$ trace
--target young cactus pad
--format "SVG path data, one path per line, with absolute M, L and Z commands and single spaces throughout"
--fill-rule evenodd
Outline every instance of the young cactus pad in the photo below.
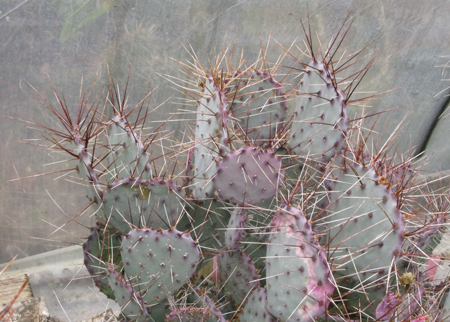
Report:
M 286 105 L 286 97 L 283 91 L 282 85 L 268 72 L 246 70 L 248 71 L 236 71 L 232 82 L 228 85 L 232 91 L 227 95 L 233 97 L 233 103 L 230 109 L 234 119 L 240 120 L 234 125 L 236 133 L 246 133 L 242 140 L 243 141 L 249 140 L 254 145 L 261 146 L 269 142 L 278 136 L 282 136 L 285 129 Z
M 227 119 L 226 108 L 227 104 L 224 93 L 216 86 L 213 75 L 205 79 L 203 94 L 197 105 L 197 117 L 195 133 L 194 169 L 193 188 L 192 186 L 194 199 L 206 199 L 212 197 L 214 188 L 211 180 L 217 171 L 216 167 L 216 163 L 220 158 L 220 152 L 223 146 L 227 144 L 228 136 L 226 124 Z
M 113 118 L 109 127 L 109 148 L 111 152 L 108 156 L 108 162 L 110 165 L 110 170 L 112 177 L 122 179 L 130 177 L 139 177 L 143 179 L 148 179 L 152 178 L 150 157 L 148 153 L 144 151 L 144 146 L 139 134 L 132 129 L 124 116 L 117 114 Z
M 334 76 L 326 64 L 316 61 L 311 61 L 304 71 L 304 76 L 298 92 L 297 98 L 291 103 L 291 107 L 289 111 L 292 115 L 292 125 L 290 131 L 290 136 L 287 144 L 293 153 L 308 155 L 315 159 L 324 162 L 330 161 L 332 157 L 342 149 L 348 125 L 349 124 L 346 111 L 346 106 L 344 94 L 336 87 Z

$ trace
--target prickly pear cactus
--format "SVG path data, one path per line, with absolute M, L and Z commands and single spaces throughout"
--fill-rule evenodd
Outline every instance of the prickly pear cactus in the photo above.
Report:
M 276 140 L 280 138 L 284 135 L 286 128 L 286 116 L 287 112 L 286 97 L 282 86 L 269 71 L 249 70 L 235 72 L 228 87 L 230 91 L 229 96 L 234 95 L 230 110 L 233 117 L 236 121 L 234 125 L 234 132 L 238 134 L 245 143 L 260 146 L 276 146 Z
M 280 157 L 276 156 L 273 152 L 253 147 L 244 146 L 238 150 L 229 153 L 217 166 L 217 173 L 213 180 L 215 185 L 218 198 L 239 205 L 256 205 L 275 196 L 284 179 L 284 173 Z
M 336 271 L 338 275 L 351 276 L 357 280 L 360 276 L 373 281 L 384 281 L 391 268 L 392 264 L 402 255 L 402 245 L 404 238 L 404 219 L 398 208 L 398 202 L 392 191 L 385 186 L 372 168 L 349 162 L 345 160 L 339 163 L 340 167 L 330 173 L 330 177 L 332 189 L 330 193 L 329 204 L 324 215 L 327 223 L 323 227 L 329 241 L 329 249 L 342 249 L 347 251 L 336 253 L 335 261 L 338 265 Z M 343 160 L 340 156 L 337 160 Z
M 226 124 L 227 120 L 226 108 L 228 104 L 225 98 L 223 91 L 215 84 L 215 80 L 213 76 L 209 76 L 204 81 L 203 85 L 204 89 L 202 95 L 197 105 L 197 119 L 195 131 L 195 146 L 194 157 L 193 194 L 194 198 L 199 199 L 211 198 L 213 194 L 214 188 L 212 181 L 213 177 L 217 172 L 216 162 L 220 160 L 221 151 L 227 143 L 228 135 Z
M 270 313 L 267 309 L 267 303 L 268 305 L 266 289 L 262 288 L 257 288 L 252 291 L 249 295 L 244 305 L 242 314 L 240 317 L 240 321 L 243 322 L 259 321 L 264 322 L 271 322 L 276 320 Z
M 311 38 L 307 33 L 308 58 L 274 63 L 263 53 L 263 62 L 245 64 L 246 58 L 233 67 L 234 53 L 217 56 L 206 69 L 198 60 L 184 66 L 198 84 L 188 92 L 195 118 L 183 117 L 187 129 L 184 141 L 176 142 L 160 127 L 147 136 L 142 109 L 125 107 L 126 98 L 118 102 L 117 86 L 112 81 L 106 100 L 115 115 L 109 119 L 105 111 L 95 111 L 98 104 L 82 101 L 75 124 L 64 101 L 57 96 L 60 110 L 45 100 L 44 104 L 63 124 L 68 133 L 55 130 L 47 137 L 52 146 L 72 155 L 81 183 L 86 187 L 88 208 L 97 221 L 83 244 L 86 266 L 100 290 L 121 305 L 124 321 L 244 321 L 441 321 L 449 313 L 438 308 L 448 289 L 448 280 L 434 281 L 436 265 L 426 268 L 436 243 L 444 233 L 450 207 L 445 189 L 435 190 L 419 178 L 419 170 L 410 159 L 389 153 L 396 148 L 391 139 L 378 150 L 364 116 L 349 120 L 348 115 L 355 115 L 350 98 L 372 60 L 359 71 L 344 75 L 348 61 L 363 62 L 364 58 L 353 54 L 341 65 L 333 59 L 341 42 L 341 30 L 325 53 L 315 56 Z M 164 145 L 165 156 L 155 155 L 154 144 Z M 162 168 L 157 168 L 157 158 L 164 158 Z M 347 89 L 340 88 L 344 82 L 350 83 Z M 448 295 L 443 307 L 448 310 Z M 133 110 L 138 115 L 132 123 Z
M 200 253 L 196 244 L 189 234 L 181 232 L 174 228 L 167 230 L 162 230 L 161 228 L 157 230 L 147 229 L 131 229 L 128 234 L 123 237 L 120 250 L 125 273 L 129 280 L 135 284 L 142 296 L 145 305 L 149 305 L 158 301 L 164 300 L 168 296 L 174 293 L 184 285 L 191 277 L 194 273 L 200 258 Z
M 309 64 L 305 64 L 304 76 L 297 92 L 297 97 L 291 104 L 290 110 L 292 117 L 292 125 L 289 138 L 287 145 L 293 153 L 307 155 L 316 160 L 327 162 L 337 153 L 339 153 L 343 146 L 348 126 L 347 108 L 344 94 L 337 88 L 335 79 L 333 73 L 324 62 L 316 61 L 312 60 Z
M 271 239 L 267 249 L 266 265 L 267 273 L 267 309 L 274 317 L 284 320 L 312 321 L 316 318 L 324 316 L 330 302 L 335 286 L 329 265 L 327 261 L 326 254 L 322 246 L 315 241 L 311 225 L 299 209 L 286 206 L 276 213 L 272 221 Z

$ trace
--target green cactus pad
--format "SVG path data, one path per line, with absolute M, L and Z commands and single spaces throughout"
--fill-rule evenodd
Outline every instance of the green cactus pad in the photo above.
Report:
M 189 234 L 181 232 L 174 228 L 168 230 L 136 229 L 132 229 L 122 240 L 121 252 L 124 269 L 127 276 L 133 283 L 134 287 L 141 294 L 146 305 L 151 305 L 159 302 L 165 299 L 169 294 L 173 294 L 185 284 L 191 277 L 195 271 L 200 258 L 200 253 L 196 244 Z
M 240 248 L 248 254 L 249 254 L 257 269 L 258 269 L 261 276 L 261 283 L 265 285 L 265 267 L 266 247 L 269 240 L 268 232 L 273 215 L 278 207 L 278 203 L 274 200 L 269 200 L 260 204 L 256 207 L 251 208 L 247 208 L 247 213 L 245 223 L 245 233 L 240 241 Z
M 269 72 L 245 70 L 247 71 L 235 71 L 233 81 L 227 86 L 230 90 L 228 96 L 233 103 L 230 109 L 234 119 L 238 120 L 234 126 L 235 133 L 240 137 L 239 133 L 243 133 L 242 141 L 250 140 L 251 143 L 260 146 L 265 144 L 282 136 L 285 130 L 286 104 L 286 97 L 283 91 L 282 86 Z
M 218 262 L 221 279 L 224 283 L 224 289 L 229 292 L 233 292 L 233 300 L 236 302 L 242 302 L 252 290 L 259 285 L 259 277 L 255 267 L 249 255 L 239 250 L 231 251 L 224 248 L 218 257 Z
M 306 219 L 301 210 L 293 207 L 285 207 L 276 213 L 272 221 L 272 230 L 271 239 L 267 246 L 266 268 L 267 284 L 267 297 L 268 303 L 267 308 L 272 315 L 283 321 L 312 321 L 317 318 L 325 315 L 335 287 L 332 282 L 332 277 L 323 248 L 316 242 L 310 224 Z
M 150 157 L 148 153 L 144 151 L 144 146 L 140 137 L 130 126 L 124 116 L 119 115 L 115 115 L 109 127 L 109 143 L 110 153 L 108 157 L 108 167 L 109 171 L 112 175 L 112 179 L 124 179 L 130 177 L 138 177 L 144 179 L 150 179 L 152 178 Z
M 113 263 L 116 267 L 120 267 L 121 259 L 119 250 L 120 246 L 120 236 L 116 234 L 105 233 L 104 228 L 97 226 L 93 226 L 87 239 L 83 244 L 84 264 L 92 277 L 97 287 L 110 298 L 114 299 L 114 295 L 109 285 L 106 275 L 107 265 Z
M 284 173 L 280 157 L 276 155 L 270 150 L 262 150 L 256 147 L 244 146 L 239 149 L 229 153 L 217 166 L 218 173 L 213 180 L 217 190 L 218 197 L 222 200 L 226 200 L 238 205 L 255 205 L 272 198 L 276 195 L 279 188 L 282 184 L 284 179 Z
M 181 196 L 182 190 L 171 181 L 165 181 L 158 179 L 144 180 L 138 179 L 129 178 L 114 181 L 103 193 L 103 203 L 100 210 L 97 214 L 98 221 L 106 225 L 114 227 L 117 231 L 123 235 L 127 234 L 132 227 L 143 227 L 168 228 L 175 225 L 183 211 L 184 203 Z
M 242 312 L 240 316 L 240 322 L 274 322 L 275 318 L 271 315 L 267 309 L 267 294 L 266 289 L 262 288 L 255 288 L 250 294 L 246 300 Z
M 289 112 L 292 116 L 292 124 L 289 137 L 287 144 L 293 153 L 298 154 L 308 155 L 323 162 L 327 162 L 337 153 L 342 149 L 349 122 L 346 111 L 346 104 L 344 94 L 336 87 L 334 76 L 325 64 L 322 62 L 311 61 L 304 73 L 303 79 L 299 89 L 297 98 L 290 105 Z
M 107 266 L 109 284 L 113 291 L 115 295 L 116 302 L 121 306 L 122 310 L 122 314 L 129 320 L 140 322 L 140 321 L 145 322 L 148 318 L 148 314 L 143 302 L 142 298 L 133 288 L 127 281 L 122 278 L 120 274 L 116 271 L 112 265 Z
M 195 132 L 194 169 L 193 187 L 192 188 L 194 198 L 199 200 L 212 198 L 214 189 L 211 179 L 217 172 L 216 163 L 219 160 L 222 147 L 228 143 L 228 134 L 226 125 L 227 119 L 226 108 L 227 104 L 225 96 L 216 86 L 213 77 L 209 76 L 205 81 L 202 97 L 197 104 L 197 116 Z
M 393 264 L 402 254 L 402 245 L 404 238 L 404 219 L 398 208 L 397 198 L 393 194 L 383 183 L 371 167 L 364 167 L 358 164 L 345 161 L 339 155 L 334 162 L 340 166 L 333 170 L 330 176 L 331 187 L 329 205 L 324 217 L 316 222 L 317 228 L 323 231 L 328 240 L 327 247 L 332 255 L 332 260 L 335 267 L 333 274 L 339 276 L 350 277 L 357 281 L 364 281 L 375 287 L 374 281 L 384 282 Z
M 238 249 L 243 235 L 245 232 L 244 230 L 247 211 L 244 209 L 236 207 L 233 211 L 230 218 L 229 223 L 225 232 L 225 245 L 227 249 L 233 250 Z
M 177 228 L 182 231 L 188 230 L 193 238 L 198 241 L 204 257 L 206 259 L 214 255 L 222 246 L 224 242 L 224 236 L 223 232 L 230 218 L 230 214 L 223 202 L 212 199 L 211 200 L 201 201 L 192 201 L 186 204 L 185 208 L 187 215 L 183 216 L 177 224 Z
M 79 132 L 77 131 L 71 133 L 72 139 L 69 146 L 72 153 L 78 156 L 76 167 L 76 170 L 82 180 L 82 184 L 85 186 L 87 197 L 91 203 L 95 204 L 93 211 L 96 211 L 98 206 L 101 199 L 99 195 L 100 188 L 98 184 L 99 182 L 98 178 L 92 166 L 91 160 L 91 156 L 88 154 L 87 149 Z

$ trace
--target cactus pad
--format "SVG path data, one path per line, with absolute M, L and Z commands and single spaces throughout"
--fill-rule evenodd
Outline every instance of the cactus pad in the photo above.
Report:
M 231 251 L 224 249 L 218 257 L 219 271 L 220 271 L 221 279 L 225 284 L 224 289 L 233 293 L 233 298 L 235 302 L 239 302 L 243 301 L 251 290 L 259 285 L 259 277 L 255 267 L 249 255 L 239 250 Z
M 92 227 L 87 240 L 83 244 L 84 264 L 92 277 L 97 287 L 110 298 L 114 299 L 114 295 L 108 283 L 106 276 L 106 271 L 108 263 L 114 263 L 118 268 L 121 261 L 120 253 L 118 250 L 120 246 L 120 236 L 115 234 L 105 234 L 104 228 L 97 226 Z
M 235 132 L 239 135 L 240 131 L 245 134 L 243 140 L 250 139 L 252 144 L 259 146 L 263 145 L 269 141 L 281 136 L 285 129 L 286 103 L 286 97 L 283 92 L 281 84 L 275 80 L 273 76 L 267 72 L 246 70 L 248 71 L 235 71 L 233 81 L 228 85 L 231 91 L 228 95 L 233 102 L 230 109 L 234 119 L 240 120 L 235 125 Z
M 235 204 L 242 205 L 244 204 L 255 205 L 263 201 L 270 199 L 275 196 L 284 179 L 284 171 L 282 167 L 281 159 L 269 150 L 262 150 L 256 147 L 244 146 L 241 148 L 232 152 L 217 165 L 218 172 L 213 181 L 217 190 L 218 197 L 223 200 L 227 200 Z
M 272 221 L 273 228 L 270 242 L 267 246 L 266 270 L 267 280 L 267 296 L 268 304 L 267 308 L 272 315 L 283 321 L 312 321 L 316 318 L 323 316 L 327 310 L 334 288 L 330 271 L 323 248 L 315 241 L 310 223 L 306 219 L 301 210 L 293 207 L 285 207 L 276 213 Z
M 311 61 L 309 65 L 305 70 L 303 79 L 299 89 L 297 98 L 293 102 L 293 106 L 290 111 L 292 114 L 292 123 L 288 145 L 292 152 L 298 154 L 307 154 L 312 156 L 320 161 L 325 162 L 329 161 L 333 156 L 341 150 L 343 145 L 346 131 L 349 123 L 346 111 L 346 106 L 344 94 L 336 87 L 334 77 L 331 72 L 325 64 L 321 62 Z
M 214 188 L 211 179 L 216 173 L 216 161 L 218 161 L 222 147 L 228 143 L 228 134 L 226 126 L 227 117 L 226 110 L 227 104 L 224 93 L 219 90 L 215 84 L 213 76 L 209 76 L 205 81 L 204 88 L 202 96 L 197 105 L 197 118 L 195 132 L 194 167 L 193 190 L 193 194 L 195 199 L 204 199 L 212 197 Z
M 244 228 L 247 211 L 243 209 L 236 207 L 233 211 L 231 215 L 229 223 L 226 231 L 225 232 L 225 245 L 227 249 L 233 250 L 238 249 L 242 238 L 242 235 L 245 234 Z
M 330 195 L 330 205 L 327 210 L 327 214 L 325 218 L 327 229 L 325 233 L 330 241 L 328 246 L 333 255 L 336 268 L 334 273 L 341 276 L 351 277 L 356 280 L 377 281 L 384 281 L 393 263 L 402 253 L 402 248 L 404 225 L 404 219 L 398 208 L 397 200 L 391 191 L 385 186 L 372 168 L 345 161 L 343 166 L 332 171 L 332 191 Z
M 139 177 L 143 179 L 148 179 L 152 178 L 150 157 L 148 153 L 144 151 L 144 146 L 139 134 L 132 129 L 124 116 L 119 115 L 115 115 L 109 127 L 109 139 L 110 153 L 108 157 L 109 171 L 113 174 L 113 178 L 117 178 L 122 179 L 130 177 Z
M 196 244 L 188 233 L 184 233 L 173 228 L 168 230 L 136 229 L 132 229 L 122 240 L 121 252 L 125 273 L 130 280 L 134 281 L 135 289 L 139 291 L 143 298 L 144 303 L 148 305 L 166 298 L 169 294 L 173 294 L 187 282 L 195 272 L 198 263 L 200 259 L 200 253 Z
M 143 322 L 147 321 L 148 315 L 141 296 L 136 292 L 130 284 L 121 277 L 119 273 L 115 270 L 113 266 L 109 265 L 107 266 L 109 284 L 113 291 L 115 295 L 116 302 L 120 305 L 122 309 L 122 313 L 127 319 L 139 322 L 141 321 Z
M 100 210 L 97 214 L 98 220 L 103 223 L 107 223 L 124 235 L 133 227 L 143 227 L 168 228 L 174 225 L 183 211 L 183 205 L 180 199 L 181 189 L 175 185 L 172 181 L 165 181 L 158 179 L 144 180 L 130 178 L 126 179 L 117 180 L 106 189 L 103 193 L 103 203 Z
M 271 315 L 267 309 L 267 294 L 266 289 L 258 287 L 251 292 L 246 301 L 240 318 L 240 322 L 256 322 L 254 321 L 263 322 L 271 322 L 275 321 L 274 317 Z

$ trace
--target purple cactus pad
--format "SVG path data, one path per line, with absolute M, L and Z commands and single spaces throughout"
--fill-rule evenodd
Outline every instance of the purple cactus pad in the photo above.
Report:
M 218 197 L 238 205 L 256 205 L 275 196 L 284 179 L 284 173 L 280 157 L 275 155 L 271 150 L 262 150 L 256 147 L 244 146 L 241 148 L 232 152 L 217 165 L 218 173 L 213 179 Z

